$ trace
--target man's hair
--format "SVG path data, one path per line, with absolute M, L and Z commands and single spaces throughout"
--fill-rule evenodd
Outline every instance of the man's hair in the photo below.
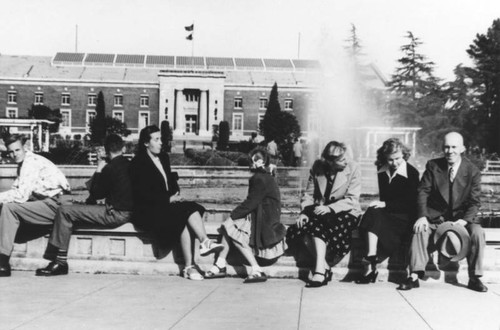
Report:
M 4 137 L 4 143 L 7 148 L 9 145 L 18 141 L 24 146 L 27 140 L 26 136 L 25 136 L 21 134 L 11 134 Z
M 346 152 L 347 148 L 345 144 L 340 142 L 334 141 L 330 141 L 325 147 L 322 153 L 322 158 L 326 160 L 330 160 L 332 161 L 337 159 L 344 155 Z M 332 155 L 337 152 L 338 152 L 338 155 Z
M 116 134 L 109 134 L 105 139 L 104 146 L 106 153 L 117 153 L 121 151 L 124 145 L 123 139 L 118 135 Z

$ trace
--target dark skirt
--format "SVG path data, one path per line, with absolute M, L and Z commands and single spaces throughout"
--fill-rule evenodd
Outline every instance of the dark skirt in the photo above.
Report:
M 167 247 L 172 247 L 179 242 L 180 236 L 185 227 L 190 216 L 196 212 L 199 212 L 202 217 L 206 209 L 203 206 L 195 202 L 187 201 L 179 201 L 181 202 L 166 203 L 155 207 L 144 212 L 139 212 L 134 223 L 141 228 L 154 235 L 160 245 Z
M 396 213 L 390 213 L 384 208 L 376 208 L 370 207 L 364 214 L 360 225 L 360 229 L 366 232 L 370 232 L 374 234 L 378 237 L 378 251 L 386 255 L 392 255 L 392 253 L 398 249 L 402 241 L 408 239 L 411 232 L 411 227 L 412 223 L 408 214 Z
M 349 252 L 351 248 L 352 230 L 356 228 L 359 222 L 359 218 L 347 212 L 333 213 L 328 213 L 324 215 L 316 215 L 313 212 L 315 206 L 309 206 L 304 209 L 303 213 L 307 215 L 309 219 L 300 229 L 297 225 L 290 226 L 287 231 L 287 243 L 292 246 L 296 246 L 302 243 L 306 235 L 319 238 L 327 244 L 327 261 L 331 263 L 335 260 L 344 256 Z

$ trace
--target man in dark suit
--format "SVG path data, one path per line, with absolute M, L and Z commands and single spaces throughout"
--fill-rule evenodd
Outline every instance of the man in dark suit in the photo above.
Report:
M 67 255 L 74 224 L 89 224 L 113 228 L 122 225 L 130 220 L 133 206 L 132 189 L 129 173 L 129 160 L 123 156 L 124 143 L 121 137 L 115 134 L 111 134 L 106 137 L 104 145 L 106 155 L 98 155 L 98 163 L 97 168 L 88 185 L 90 194 L 96 199 L 105 199 L 105 205 L 63 205 L 59 207 L 55 217 L 53 229 L 49 239 L 49 245 L 44 257 L 52 261 L 44 268 L 37 269 L 36 276 L 47 276 L 64 275 L 68 273 Z
M 451 132 L 444 137 L 443 150 L 445 157 L 431 160 L 427 164 L 419 186 L 417 200 L 418 210 L 418 218 L 413 228 L 413 234 L 410 252 L 410 275 L 407 280 L 398 287 L 399 290 L 408 290 L 419 287 L 418 277 L 422 278 L 425 273 L 425 268 L 429 259 L 428 250 L 435 250 L 435 245 L 431 237 L 440 223 L 447 221 L 452 222 L 454 226 L 465 226 L 471 238 L 471 246 L 467 257 L 469 277 L 468 289 L 480 292 L 487 292 L 487 287 L 479 280 L 483 273 L 482 264 L 485 245 L 485 235 L 480 223 L 480 219 L 475 218 L 480 206 L 481 182 L 481 175 L 479 169 L 467 159 L 461 156 L 465 150 L 463 138 L 458 132 Z

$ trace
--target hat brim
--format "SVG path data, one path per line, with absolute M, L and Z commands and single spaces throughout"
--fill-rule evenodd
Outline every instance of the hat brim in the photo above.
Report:
M 470 247 L 470 238 L 469 234 L 464 226 L 460 225 L 455 225 L 451 222 L 444 222 L 438 226 L 435 232 L 434 237 L 434 242 L 438 247 L 442 242 L 442 237 L 449 231 L 453 232 L 460 240 L 461 244 L 461 248 L 458 254 L 450 258 L 450 261 L 456 262 L 461 260 L 465 258 L 468 254 Z

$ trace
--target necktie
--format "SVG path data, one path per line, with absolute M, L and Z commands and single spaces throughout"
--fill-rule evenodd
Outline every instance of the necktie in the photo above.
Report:
M 455 172 L 454 167 L 451 167 L 449 171 L 449 181 L 452 182 L 454 181 Z

